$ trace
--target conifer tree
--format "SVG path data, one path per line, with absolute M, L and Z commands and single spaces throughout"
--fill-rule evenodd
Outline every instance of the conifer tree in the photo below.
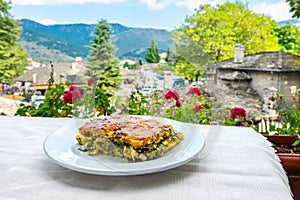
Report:
M 111 30 L 109 25 L 105 20 L 101 20 L 96 26 L 95 31 L 95 35 L 91 44 L 88 66 L 85 74 L 90 77 L 94 78 L 97 82 L 97 87 L 95 91 L 95 100 L 94 104 L 97 111 L 98 115 L 109 115 L 112 113 L 111 106 L 111 98 L 113 94 L 115 88 L 119 85 L 120 81 L 120 69 L 118 65 L 118 59 L 114 57 L 116 50 L 112 43 L 110 39 L 111 35 Z
M 130 69 L 131 67 L 127 61 L 126 61 L 123 66 L 123 68 L 125 68 Z
M 158 63 L 160 61 L 159 50 L 157 45 L 155 41 L 156 40 L 151 40 L 148 50 L 147 49 L 145 60 L 149 63 Z
M 112 43 L 110 39 L 111 35 L 110 25 L 105 20 L 101 20 L 96 26 L 95 35 L 91 44 L 89 59 L 88 66 L 85 74 L 90 77 L 94 78 L 97 82 L 98 86 L 104 90 L 109 90 L 107 91 L 113 92 L 115 87 L 117 87 L 120 81 L 120 70 L 118 64 L 118 60 L 115 56 L 116 50 Z
M 10 4 L 3 0 L 0 0 L 0 81 L 5 82 L 12 83 L 15 77 L 21 75 L 24 71 L 27 64 L 27 54 L 17 42 L 18 39 L 21 33 L 21 29 L 17 20 L 13 19 L 12 15 L 9 12 Z

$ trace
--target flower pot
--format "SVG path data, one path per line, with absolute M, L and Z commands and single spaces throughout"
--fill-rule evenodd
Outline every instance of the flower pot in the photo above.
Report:
M 280 159 L 282 164 L 285 168 L 298 170 L 300 176 L 300 154 L 287 154 L 279 153 L 276 155 L 278 155 Z
M 295 135 L 268 135 L 264 134 L 265 138 L 266 136 L 268 140 L 273 143 L 279 145 L 283 144 L 286 145 L 290 145 L 294 143 L 297 139 L 297 136 Z
M 289 179 L 289 184 L 294 195 L 294 199 L 296 200 L 300 200 L 300 154 L 283 154 L 279 153 L 276 155 L 278 155 L 281 161 L 282 165 L 287 173 L 287 175 Z

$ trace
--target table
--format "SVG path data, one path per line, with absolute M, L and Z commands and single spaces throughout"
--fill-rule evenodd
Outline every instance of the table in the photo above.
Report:
M 189 199 L 222 199 L 239 200 L 244 199 L 277 200 L 287 200 L 293 198 L 288 184 L 288 180 L 277 156 L 266 139 L 250 128 L 232 127 L 219 127 L 218 137 L 212 137 L 208 135 L 215 126 L 202 125 L 201 128 L 209 143 L 213 144 L 210 140 L 217 141 L 211 151 L 206 151 L 208 155 L 202 154 L 187 164 L 168 171 L 145 175 L 116 177 L 93 175 L 77 172 L 61 167 L 48 158 L 43 151 L 43 143 L 47 135 L 75 119 L 59 118 L 9 117 L 2 116 L 0 120 L 0 174 L 0 199 L 35 200 L 54 199 L 58 200 L 107 199 L 141 199 L 145 200 L 160 199 L 174 200 Z

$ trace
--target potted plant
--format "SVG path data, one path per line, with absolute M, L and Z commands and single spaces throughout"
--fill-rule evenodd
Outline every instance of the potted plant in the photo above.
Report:
M 291 188 L 295 196 L 295 198 L 300 196 L 300 190 L 299 192 L 300 184 L 300 129 L 300 88 L 298 91 L 294 91 L 292 96 L 294 103 L 290 106 L 286 106 L 283 100 L 283 96 L 279 95 L 276 97 L 270 97 L 270 100 L 273 101 L 276 106 L 275 108 L 279 116 L 279 120 L 282 124 L 282 126 L 275 128 L 275 126 L 271 126 L 268 133 L 273 133 L 273 135 L 264 135 L 273 145 L 275 149 L 277 154 L 280 159 L 283 166 L 288 175 Z
M 291 106 L 287 106 L 283 100 L 283 96 L 280 95 L 276 97 L 270 97 L 270 100 L 274 102 L 276 106 L 275 108 L 279 116 L 279 121 L 282 125 L 282 126 L 275 128 L 275 126 L 270 126 L 269 133 L 274 133 L 271 135 L 265 135 L 268 139 L 268 140 L 274 144 L 274 147 L 277 151 L 279 153 L 300 154 L 300 139 L 299 135 L 300 131 L 300 99 L 295 96 L 300 96 L 299 92 L 294 92 L 292 97 L 294 102 Z

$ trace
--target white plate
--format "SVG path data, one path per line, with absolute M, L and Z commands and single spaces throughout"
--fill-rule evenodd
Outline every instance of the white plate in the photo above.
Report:
M 69 169 L 85 173 L 100 175 L 119 176 L 128 176 L 153 173 L 163 171 L 177 167 L 190 161 L 196 157 L 198 153 L 200 153 L 204 145 L 205 140 L 203 134 L 201 133 L 200 126 L 193 124 L 184 123 L 168 119 L 148 116 L 138 116 L 145 118 L 153 118 L 165 124 L 170 124 L 177 130 L 183 133 L 185 139 L 166 154 L 160 158 L 143 162 L 129 163 L 124 159 L 102 155 L 93 156 L 89 156 L 87 152 L 83 152 L 77 149 L 79 146 L 74 136 L 78 133 L 78 128 L 86 122 L 86 120 L 73 120 L 75 121 L 57 130 L 48 136 L 44 142 L 44 150 L 47 156 L 59 165 Z

